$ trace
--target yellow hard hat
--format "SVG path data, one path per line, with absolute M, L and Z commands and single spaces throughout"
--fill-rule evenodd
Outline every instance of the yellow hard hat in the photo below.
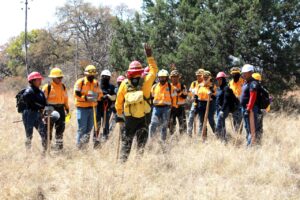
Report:
M 62 70 L 59 68 L 56 67 L 54 68 L 50 71 L 50 73 L 48 77 L 51 78 L 57 78 L 64 77 Z
M 241 72 L 240 68 L 238 67 L 232 67 L 230 70 L 230 74 L 240 74 Z
M 85 69 L 84 74 L 90 76 L 88 75 L 93 76 L 98 74 L 96 67 L 93 65 L 88 65 Z
M 181 77 L 181 75 L 178 70 L 173 70 L 172 72 L 171 70 L 170 77 Z
M 211 72 L 209 71 L 204 71 L 203 74 L 204 77 L 210 77 L 211 76 Z
M 168 77 L 169 75 L 168 71 L 164 69 L 160 70 L 158 73 L 158 77 Z
M 202 74 L 206 71 L 205 70 L 201 68 L 197 70 L 195 74 L 196 74 L 196 76 L 200 75 L 204 75 Z
M 262 81 L 262 77 L 261 74 L 257 73 L 253 73 L 252 76 L 255 80 L 260 81 Z

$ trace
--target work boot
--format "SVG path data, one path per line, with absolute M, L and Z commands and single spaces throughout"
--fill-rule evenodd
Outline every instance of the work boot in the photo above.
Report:
M 29 139 L 26 139 L 25 144 L 26 150 L 30 150 L 31 148 L 31 139 L 27 138 Z
M 101 141 L 96 141 L 98 140 L 94 141 L 94 149 L 99 149 L 101 147 L 100 142 Z
M 53 148 L 53 150 L 58 151 L 62 151 L 63 149 L 63 144 L 55 144 Z

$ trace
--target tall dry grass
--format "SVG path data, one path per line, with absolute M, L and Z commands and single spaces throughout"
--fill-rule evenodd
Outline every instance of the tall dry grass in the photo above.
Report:
M 145 155 L 139 159 L 136 155 L 134 149 L 129 160 L 126 164 L 120 164 L 116 162 L 116 152 L 117 130 L 113 133 L 112 138 L 99 150 L 90 149 L 86 152 L 76 151 L 75 146 L 76 125 L 74 115 L 71 123 L 67 125 L 65 136 L 65 152 L 61 154 L 52 153 L 52 156 L 41 157 L 41 147 L 38 134 L 34 132 L 34 144 L 31 152 L 25 152 L 24 141 L 25 137 L 23 125 L 19 123 L 11 123 L 21 118 L 15 111 L 15 104 L 12 93 L 0 94 L 0 199 L 116 199 L 265 199 L 300 199 L 300 145 L 299 134 L 300 126 L 299 115 L 290 116 L 282 114 L 271 114 L 265 118 L 265 132 L 262 146 L 250 149 L 245 147 L 244 136 L 238 139 L 238 145 L 233 145 L 236 135 L 232 134 L 232 140 L 226 145 L 218 141 L 210 133 L 206 145 L 195 139 L 191 139 L 185 136 L 173 138 L 169 140 L 166 154 L 162 152 L 158 145 L 151 149 L 146 150 Z

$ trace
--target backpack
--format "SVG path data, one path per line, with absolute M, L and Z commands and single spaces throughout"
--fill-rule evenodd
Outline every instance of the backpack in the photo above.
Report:
M 229 112 L 232 113 L 239 109 L 240 103 L 238 99 L 234 94 L 232 89 L 228 86 L 225 87 L 227 87 L 227 91 L 229 96 Z
M 145 114 L 150 112 L 151 111 L 151 107 L 148 99 L 145 98 L 142 90 L 143 80 L 142 78 L 138 86 L 137 87 L 133 87 L 128 80 L 124 83 L 126 84 L 127 92 L 125 95 L 124 108 L 124 112 L 125 116 L 131 116 L 137 118 L 141 118 L 145 116 Z
M 269 92 L 261 85 L 259 85 L 258 89 L 257 100 L 257 104 L 260 110 L 261 109 L 265 109 L 270 105 L 270 101 Z
M 27 88 L 25 88 L 20 91 L 18 93 L 15 97 L 16 99 L 16 104 L 17 112 L 20 113 L 24 113 L 22 112 L 26 109 L 27 105 L 23 98 L 23 94 L 24 94 Z

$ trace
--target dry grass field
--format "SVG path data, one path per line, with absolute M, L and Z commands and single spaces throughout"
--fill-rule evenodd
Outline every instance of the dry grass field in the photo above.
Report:
M 122 164 L 116 162 L 117 130 L 113 132 L 112 136 L 108 142 L 99 150 L 88 149 L 87 152 L 79 152 L 75 147 L 76 126 L 74 112 L 72 122 L 68 124 L 65 134 L 65 151 L 60 154 L 52 152 L 50 156 L 42 157 L 39 135 L 35 131 L 33 147 L 30 152 L 26 152 L 24 144 L 25 136 L 23 123 L 11 123 L 22 118 L 16 113 L 14 93 L 0 93 L 0 199 L 68 199 L 81 200 L 104 199 L 211 199 L 226 199 L 230 200 L 241 199 L 300 199 L 300 116 L 275 113 L 266 116 L 264 127 L 265 133 L 262 147 L 246 148 L 244 135 L 239 138 L 236 146 L 234 143 L 236 136 L 228 125 L 228 131 L 232 138 L 227 145 L 220 142 L 209 132 L 207 144 L 202 143 L 196 138 L 191 139 L 185 136 L 177 136 L 168 140 L 167 152 L 163 153 L 158 145 L 146 150 L 145 155 L 139 159 L 135 153 L 135 146 L 128 163 Z

